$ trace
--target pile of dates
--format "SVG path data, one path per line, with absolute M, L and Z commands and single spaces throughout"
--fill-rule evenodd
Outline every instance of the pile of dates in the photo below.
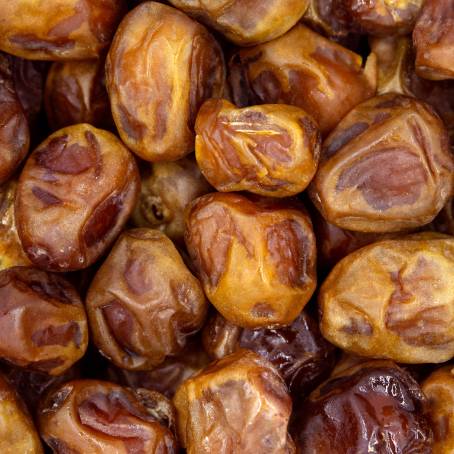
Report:
M 15 454 L 454 454 L 454 0 L 0 0 L 0 453 Z

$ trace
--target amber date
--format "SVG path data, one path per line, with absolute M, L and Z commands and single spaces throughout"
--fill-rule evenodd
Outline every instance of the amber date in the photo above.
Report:
M 293 442 L 287 432 L 287 428 L 292 406 L 286 387 L 282 379 L 270 363 L 252 351 L 240 350 L 235 353 L 215 362 L 198 374 L 184 382 L 178 390 L 174 398 L 178 419 L 178 429 L 181 443 L 187 450 L 187 454 L 211 454 L 215 451 L 220 454 L 252 454 L 256 453 L 283 454 L 291 454 L 295 452 Z
M 196 134 L 196 156 L 198 164 L 204 176 L 218 191 L 227 192 L 244 190 L 264 196 L 283 197 L 291 196 L 303 191 L 309 184 L 315 173 L 319 159 L 321 140 L 317 124 L 304 110 L 293 106 L 279 105 L 264 105 L 239 109 L 226 100 L 209 100 L 203 105 L 198 114 L 195 128 Z
M 315 242 L 311 221 L 301 205 L 290 201 L 252 197 L 231 193 L 213 193 L 201 197 L 192 202 L 187 213 L 185 240 L 191 257 L 198 271 L 207 297 L 220 313 L 229 321 L 243 327 L 255 328 L 267 326 L 286 325 L 294 321 L 314 292 L 316 284 Z
M 29 157 L 20 177 L 15 202 L 15 215 L 19 236 L 25 251 L 31 261 L 41 268 L 53 271 L 70 271 L 88 267 L 102 255 L 118 235 L 133 209 L 137 199 L 140 181 L 136 164 L 132 155 L 114 135 L 86 124 L 80 124 L 59 130 L 46 139 Z

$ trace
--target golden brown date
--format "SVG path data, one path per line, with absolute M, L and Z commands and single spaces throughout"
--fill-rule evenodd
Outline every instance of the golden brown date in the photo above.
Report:
M 88 339 L 88 329 L 85 311 L 79 296 L 70 283 L 60 276 L 29 267 L 14 267 L 0 271 L 0 300 L 2 304 L 2 311 L 0 317 L 0 357 L 18 366 L 25 367 L 52 375 L 58 375 L 64 372 L 83 356 L 87 347 Z
M 220 313 L 229 321 L 243 327 L 255 328 L 290 324 L 297 317 L 314 292 L 316 284 L 315 261 L 315 242 L 311 221 L 301 205 L 290 201 L 252 197 L 231 193 L 213 193 L 198 198 L 188 207 L 185 238 L 189 253 L 198 271 L 207 297 Z
M 450 0 L 425 0 L 421 13 L 413 31 L 413 40 L 416 51 L 416 71 L 418 75 L 424 78 L 435 80 L 454 79 L 454 3 Z
M 32 420 L 23 403 L 18 396 L 15 391 L 4 377 L 0 374 L 0 449 L 5 454 L 41 454 L 44 452 L 38 435 L 34 426 Z
M 208 98 L 221 96 L 223 92 L 225 72 L 222 50 L 213 37 L 204 27 L 174 8 L 155 2 L 145 2 L 137 7 L 126 16 L 118 28 L 106 61 L 106 78 L 113 116 L 121 137 L 127 146 L 142 158 L 149 161 L 171 161 L 181 158 L 194 150 L 194 135 L 193 128 L 197 112 L 201 104 Z
M 241 46 L 249 46 L 269 41 L 285 33 L 297 23 L 307 9 L 309 0 L 223 0 L 212 2 L 207 2 L 203 0 L 169 0 L 173 5 L 200 21 L 217 30 L 234 43 Z
M 454 279 L 454 238 L 446 235 L 430 232 L 391 240 L 380 241 L 365 247 L 347 256 L 336 265 L 322 285 L 319 294 L 319 302 L 321 313 L 321 331 L 325 338 L 346 351 L 368 357 L 386 358 L 405 363 L 438 363 L 446 361 L 454 356 L 454 296 L 452 290 L 452 283 Z
M 52 391 L 43 401 L 39 414 L 40 435 L 56 454 L 101 454 L 105 453 L 114 454 L 149 453 L 178 454 L 177 440 L 172 432 L 175 420 L 175 411 L 171 403 L 159 393 L 143 389 L 133 390 L 107 382 L 96 380 L 73 380 Z
M 310 187 L 311 199 L 326 220 L 344 229 L 367 232 L 392 232 L 416 228 L 432 221 L 448 200 L 453 190 L 454 157 L 450 151 L 447 131 L 437 114 L 427 105 L 410 97 L 389 94 L 376 97 L 359 105 L 346 116 L 324 142 L 318 171 Z
M 2 16 L 0 20 L 0 49 L 16 56 L 34 60 L 73 60 L 95 58 L 99 57 L 101 51 L 108 47 L 115 30 L 125 10 L 125 0 L 54 0 L 50 2 L 46 0 L 15 0 L 2 3 Z
M 142 370 L 151 369 L 164 361 L 167 356 L 179 353 L 185 346 L 189 335 L 198 331 L 202 326 L 206 316 L 207 304 L 201 285 L 186 267 L 181 257 L 172 242 L 160 231 L 149 229 L 132 229 L 122 234 L 96 275 L 87 294 L 86 305 L 94 342 L 103 354 L 119 367 L 134 370 Z
M 376 71 L 375 58 L 372 54 L 368 59 L 365 68 L 362 67 L 362 57 L 301 25 L 297 25 L 283 36 L 267 43 L 238 51 L 231 59 L 229 80 L 232 87 L 233 100 L 237 106 L 244 106 L 255 104 L 271 104 L 282 103 L 300 107 L 313 116 L 324 134 L 330 131 L 342 118 L 345 114 L 358 104 L 374 95 L 376 86 Z
M 138 195 L 140 180 L 136 164 L 132 155 L 114 135 L 86 124 L 80 124 L 61 129 L 50 136 L 30 155 L 20 177 L 15 202 L 15 214 L 19 236 L 25 251 L 30 260 L 39 267 L 53 271 L 70 271 L 88 267 L 102 255 L 118 235 L 133 209 Z
M 209 100 L 203 104 L 198 114 L 195 128 L 196 134 L 196 158 L 201 171 L 206 178 L 218 191 L 227 192 L 244 190 L 264 196 L 282 197 L 291 196 L 303 191 L 308 185 L 314 176 L 318 163 L 320 151 L 321 139 L 317 124 L 304 110 L 293 106 L 281 105 L 263 105 L 239 109 L 226 100 Z
M 295 454 L 293 442 L 287 431 L 292 404 L 284 382 L 272 365 L 258 354 L 247 350 L 241 350 L 213 363 L 195 376 L 185 381 L 177 391 L 174 400 L 177 412 L 178 429 L 181 443 L 187 450 L 187 454 L 212 454 L 214 447 L 219 454 L 251 454 L 259 452 L 286 454 Z
M 141 173 L 141 192 L 132 216 L 133 223 L 138 227 L 147 227 L 157 229 L 164 233 L 175 242 L 183 244 L 184 230 L 184 212 L 188 204 L 197 197 L 212 192 L 213 189 L 203 177 L 195 160 L 189 156 L 174 162 L 160 162 L 142 166 Z

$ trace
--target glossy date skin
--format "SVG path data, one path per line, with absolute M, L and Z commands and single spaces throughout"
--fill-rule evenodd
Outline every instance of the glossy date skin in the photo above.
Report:
M 316 389 L 304 403 L 297 407 L 291 431 L 297 446 L 297 452 L 307 454 L 326 454 L 367 453 L 382 454 L 407 453 L 430 454 L 433 441 L 432 432 L 429 422 L 423 413 L 426 400 L 417 382 L 406 372 L 390 361 L 369 361 L 346 369 L 331 378 Z
M 245 190 L 259 195 L 275 197 L 286 197 L 296 195 L 307 187 L 314 175 L 317 168 L 320 153 L 321 139 L 317 124 L 305 111 L 294 106 L 278 105 L 267 105 L 248 107 L 239 109 L 226 100 L 207 100 L 198 112 L 195 128 L 196 134 L 196 158 L 201 171 L 206 178 L 218 191 L 227 192 Z
M 98 58 L 101 52 L 108 47 L 117 26 L 125 10 L 125 0 L 55 0 L 51 2 L 44 0 L 15 0 L 2 3 L 2 16 L 0 20 L 0 49 L 13 55 L 32 60 L 48 60 L 52 61 L 75 60 Z
M 136 163 L 132 155 L 114 135 L 86 124 L 80 124 L 61 129 L 50 136 L 30 155 L 20 176 L 15 203 L 15 214 L 18 231 L 24 250 L 31 261 L 40 268 L 52 271 L 72 271 L 86 268 L 97 260 L 112 243 L 126 222 L 134 207 L 138 196 L 140 181 Z
M 133 229 L 123 233 L 96 275 L 87 294 L 86 305 L 94 342 L 103 354 L 117 366 L 131 370 L 147 370 L 162 363 L 167 356 L 176 354 L 182 351 L 186 344 L 188 336 L 198 331 L 202 326 L 206 316 L 207 304 L 202 288 L 198 280 L 190 273 L 172 242 L 160 231 L 149 229 Z
M 342 118 L 345 114 L 358 104 L 375 95 L 376 81 L 376 72 L 375 57 L 371 55 L 363 69 L 361 56 L 337 44 L 299 24 L 283 36 L 268 43 L 240 50 L 234 54 L 229 64 L 230 72 L 229 79 L 235 104 L 241 107 L 253 104 L 287 104 L 300 107 L 314 117 L 324 135 L 328 133 Z
M 384 240 L 365 247 L 347 256 L 336 265 L 320 288 L 319 301 L 321 316 L 321 332 L 327 340 L 348 352 L 363 356 L 391 359 L 403 363 L 441 363 L 454 357 L 454 296 L 452 290 L 454 275 L 454 237 L 430 232 L 390 240 Z
M 254 328 L 287 325 L 295 319 L 309 300 L 316 287 L 315 259 L 315 241 L 311 222 L 302 205 L 296 202 L 245 196 L 234 193 L 213 193 L 201 197 L 192 202 L 187 211 L 185 239 L 188 251 L 200 277 L 207 298 L 228 321 L 243 327 Z
M 87 453 L 98 454 L 108 453 L 112 454 L 149 453 L 178 454 L 177 440 L 172 432 L 175 420 L 175 411 L 169 401 L 158 393 L 142 389 L 132 390 L 107 382 L 96 380 L 73 380 L 56 389 L 45 398 L 39 412 L 39 426 L 41 436 L 52 449 L 55 454 L 83 454 Z
M 178 390 L 173 400 L 177 411 L 178 432 L 182 446 L 186 448 L 188 454 L 211 454 L 214 448 L 220 454 L 251 454 L 259 452 L 286 454 L 295 454 L 294 444 L 287 432 L 288 421 L 291 413 L 292 403 L 284 382 L 272 365 L 258 354 L 248 350 L 240 350 L 235 353 L 215 362 L 198 374 L 184 382 Z
M 323 143 L 321 159 L 317 173 L 309 188 L 312 201 L 327 221 L 344 229 L 366 232 L 392 232 L 413 229 L 431 222 L 446 203 L 453 190 L 454 159 L 449 147 L 448 135 L 444 124 L 435 112 L 427 105 L 410 97 L 390 94 L 378 96 L 359 105 L 349 113 Z
M 2 312 L 0 318 L 0 358 L 16 365 L 52 375 L 60 375 L 84 355 L 88 342 L 88 329 L 85 311 L 80 297 L 69 282 L 58 275 L 52 274 L 30 267 L 12 267 L 0 272 L 0 300 L 2 304 Z
M 174 8 L 155 2 L 144 2 L 129 13 L 118 28 L 106 61 L 106 78 L 113 116 L 121 138 L 132 151 L 147 161 L 172 161 L 183 157 L 193 151 L 194 143 L 193 127 L 199 106 L 208 98 L 222 96 L 225 79 L 225 70 L 222 50 L 210 33 L 201 25 Z

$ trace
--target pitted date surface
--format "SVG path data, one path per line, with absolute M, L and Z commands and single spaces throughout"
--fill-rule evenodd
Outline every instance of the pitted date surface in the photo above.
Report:
M 46 139 L 29 157 L 19 179 L 15 204 L 15 215 L 19 236 L 27 256 L 38 267 L 53 271 L 70 271 L 86 268 L 97 260 L 107 249 L 119 233 L 133 209 L 137 199 L 140 181 L 136 164 L 132 155 L 114 135 L 86 124 L 80 124 L 59 130 Z
M 208 299 L 227 320 L 240 326 L 254 328 L 289 324 L 297 317 L 314 292 L 316 284 L 315 261 L 315 241 L 311 222 L 302 205 L 288 201 L 251 197 L 233 193 L 213 193 L 201 197 L 192 202 L 187 212 L 185 240 L 190 255 L 198 272 Z
M 196 122 L 196 159 L 203 174 L 216 189 L 222 192 L 240 191 L 244 190 L 265 196 L 284 197 L 291 196 L 303 191 L 309 184 L 315 173 L 319 159 L 321 140 L 317 124 L 305 111 L 294 106 L 278 105 L 263 105 L 239 109 L 226 100 L 209 100 L 200 108 Z
M 195 137 L 193 128 L 198 108 L 208 98 L 221 96 L 224 88 L 225 72 L 222 50 L 213 37 L 204 27 L 176 9 L 156 2 L 145 2 L 137 7 L 126 16 L 117 31 L 106 62 L 106 78 L 113 116 L 121 138 L 129 148 L 142 158 L 149 161 L 172 161 L 183 157 L 193 151 Z

